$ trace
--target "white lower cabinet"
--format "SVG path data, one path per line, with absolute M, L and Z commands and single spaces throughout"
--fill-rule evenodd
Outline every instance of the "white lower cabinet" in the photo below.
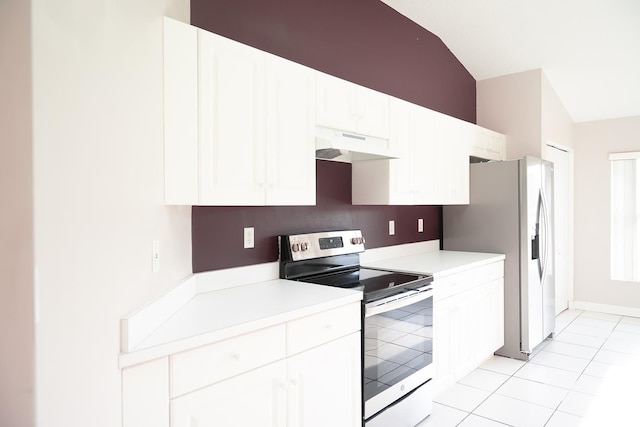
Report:
M 169 413 L 168 409 L 169 403 L 169 357 L 165 357 L 127 368 L 122 370 L 122 409 L 123 427 L 169 427 Z
M 171 401 L 171 427 L 204 427 L 209 426 L 242 427 L 251 426 L 286 427 L 286 361 L 282 360 L 266 366 L 209 386 L 182 396 Z
M 249 426 L 272 427 L 360 427 L 362 422 L 361 379 L 361 307 L 358 301 L 232 337 L 134 366 L 123 370 L 123 427 L 245 427 Z
M 256 426 L 275 427 L 280 426 L 331 427 L 357 427 L 361 421 L 360 399 L 360 333 L 356 332 L 342 338 L 293 356 L 195 391 L 171 400 L 171 427 L 215 426 L 236 427 Z
M 459 380 L 477 367 L 503 345 L 504 337 L 504 286 L 503 273 L 498 273 L 503 267 L 503 261 L 493 266 L 480 267 L 449 278 L 441 284 L 435 281 L 436 297 L 434 304 L 434 345 L 435 383 L 436 393 Z M 460 291 L 438 300 L 438 287 L 457 286 Z
M 288 427 L 352 427 L 361 425 L 361 333 L 355 332 L 343 338 L 291 357 L 288 363 Z

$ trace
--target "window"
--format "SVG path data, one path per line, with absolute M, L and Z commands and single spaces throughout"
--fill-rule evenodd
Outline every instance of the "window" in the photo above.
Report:
M 640 152 L 610 154 L 611 172 L 611 279 L 616 280 L 640 282 Z

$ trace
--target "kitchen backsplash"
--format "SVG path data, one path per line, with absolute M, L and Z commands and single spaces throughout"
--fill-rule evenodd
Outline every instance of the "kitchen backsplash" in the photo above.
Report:
M 351 164 L 320 160 L 316 160 L 317 185 L 316 206 L 291 206 L 215 207 L 193 206 L 192 211 L 192 256 L 194 273 L 247 265 L 278 261 L 277 235 L 289 234 L 337 229 L 361 228 L 366 239 L 366 248 L 372 248 L 437 239 L 441 238 L 441 206 L 351 206 Z M 243 249 L 243 227 L 255 227 L 255 248 Z M 388 233 L 388 220 L 395 220 L 395 233 L 392 237 Z M 417 233 L 417 218 L 424 218 L 424 232 Z

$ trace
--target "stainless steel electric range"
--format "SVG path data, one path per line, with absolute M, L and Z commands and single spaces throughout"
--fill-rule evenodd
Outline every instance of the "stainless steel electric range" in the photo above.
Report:
M 433 303 L 432 276 L 410 274 L 385 270 L 360 267 L 359 254 L 364 251 L 365 242 L 360 229 L 279 236 L 281 278 L 317 284 L 363 290 L 362 326 L 363 338 L 362 348 L 363 368 L 362 378 L 363 400 L 363 424 L 367 427 L 414 426 L 430 414 L 432 403 L 431 380 L 433 376 L 432 354 L 433 336 Z

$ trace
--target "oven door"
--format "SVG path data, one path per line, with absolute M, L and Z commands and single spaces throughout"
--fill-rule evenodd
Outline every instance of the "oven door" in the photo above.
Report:
M 366 425 L 378 425 L 378 419 L 384 419 L 387 425 L 415 425 L 431 413 L 430 384 L 426 384 L 433 378 L 432 354 L 433 326 L 432 316 L 433 302 L 433 289 L 428 285 L 398 295 L 367 303 L 365 307 L 364 334 L 364 377 L 363 394 Z M 411 417 L 411 419 L 394 419 Z

